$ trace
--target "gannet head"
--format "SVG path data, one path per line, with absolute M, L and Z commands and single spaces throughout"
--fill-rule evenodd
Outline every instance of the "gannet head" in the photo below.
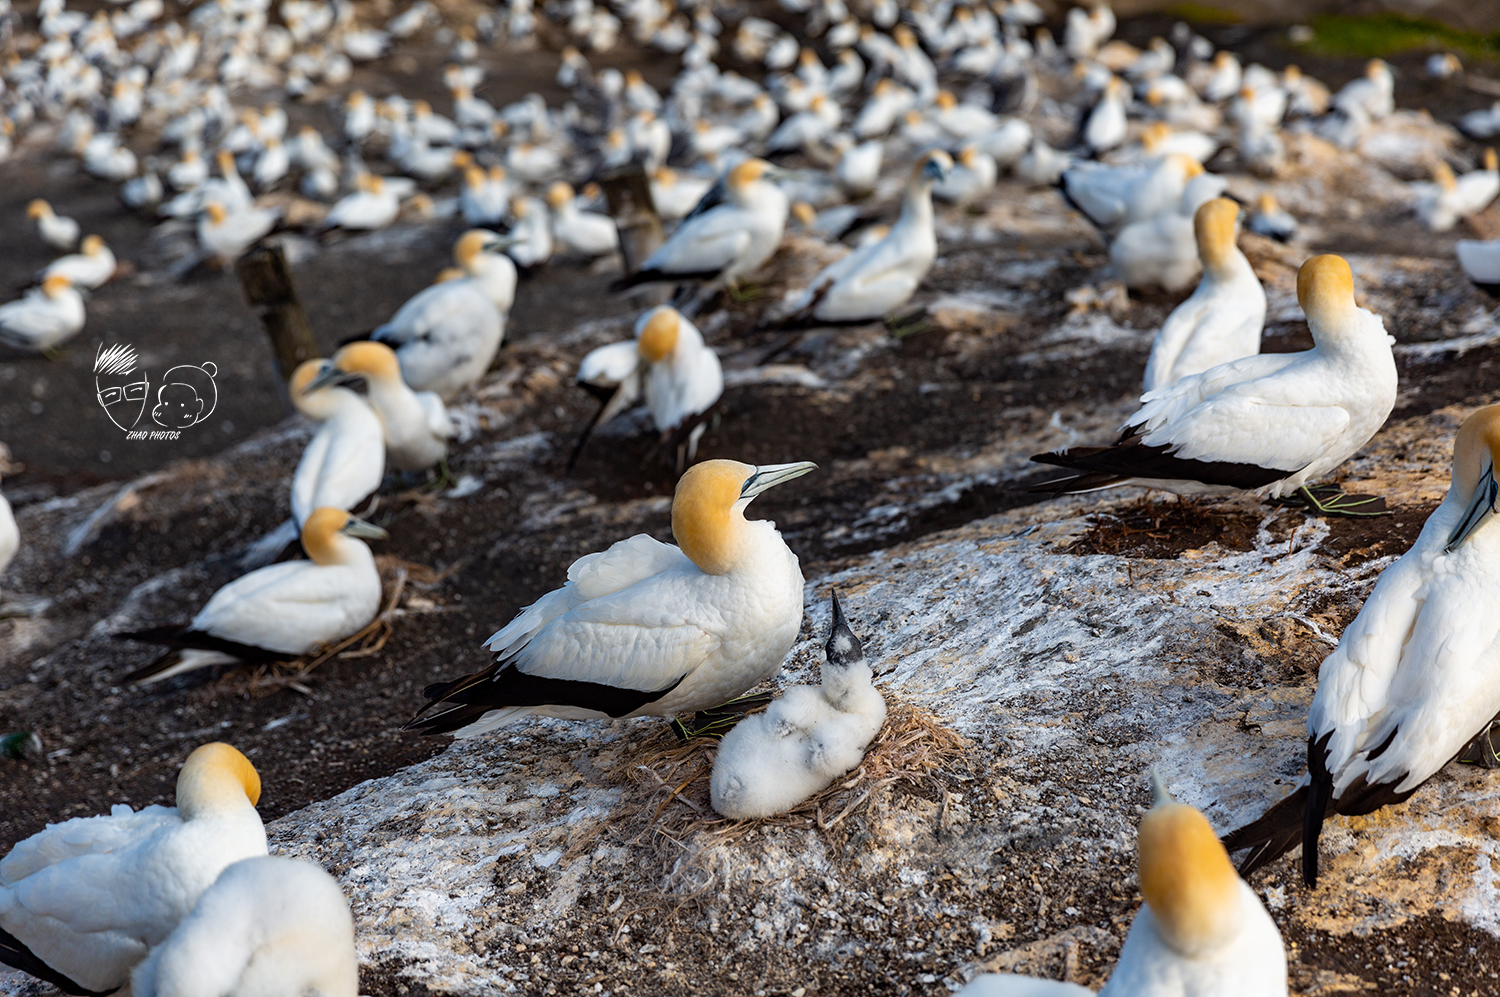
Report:
M 216 161 L 222 174 L 227 177 L 231 175 L 237 175 L 237 171 L 233 153 L 227 150 L 220 150 L 216 156 Z
M 1366 72 L 1366 76 L 1373 80 L 1379 80 L 1383 77 L 1387 77 L 1391 76 L 1389 66 L 1382 59 L 1376 58 L 1371 60 L 1367 63 Z
M 1215 56 L 1213 62 L 1216 69 L 1226 69 L 1229 65 L 1235 61 L 1233 55 L 1227 50 L 1219 50 Z
M 33 200 L 28 204 L 27 211 L 27 218 L 35 220 L 53 216 L 54 212 L 48 201 L 38 198 Z
M 935 101 L 939 108 L 943 110 L 950 110 L 957 106 L 957 100 L 955 96 L 952 92 L 945 90 L 940 90 L 936 96 Z
M 571 185 L 564 181 L 557 181 L 549 187 L 546 197 L 547 202 L 553 210 L 560 210 L 574 200 L 575 192 Z
M 1182 153 L 1173 153 L 1164 158 L 1180 171 L 1185 182 L 1203 174 L 1206 170 L 1201 164 L 1190 156 Z
M 1299 66 L 1293 64 L 1287 66 L 1283 71 L 1283 83 L 1290 85 L 1295 85 L 1300 83 L 1302 78 L 1302 72 Z
M 760 159 L 750 158 L 740 163 L 731 170 L 727 179 L 727 184 L 734 192 L 743 192 L 753 184 L 767 177 L 771 165 Z
M 1150 909 L 1162 940 L 1175 951 L 1190 958 L 1202 957 L 1230 942 L 1240 930 L 1242 919 L 1239 879 L 1228 855 L 1207 820 L 1198 810 L 1175 802 L 1160 781 L 1153 775 L 1153 806 L 1141 822 L 1138 841 L 1139 882 L 1142 895 Z
M 963 147 L 957 158 L 957 162 L 961 164 L 966 168 L 972 170 L 976 165 L 978 161 L 978 152 L 977 147 L 971 144 Z
M 457 150 L 452 153 L 451 162 L 454 168 L 459 169 L 464 169 L 473 165 L 473 158 L 471 154 L 464 150 Z
M 799 200 L 791 206 L 791 214 L 804 226 L 811 226 L 814 222 L 816 215 L 815 209 L 808 202 Z
M 1278 210 L 1278 203 L 1273 194 L 1268 191 L 1260 193 L 1256 201 L 1256 207 L 1259 212 L 1264 213 L 1270 213 Z
M 922 156 L 914 167 L 911 181 L 913 185 L 937 183 L 946 180 L 953 168 L 953 161 L 949 154 L 941 150 L 931 150 Z
M 340 547 L 339 537 L 346 536 L 368 539 L 387 539 L 388 532 L 343 510 L 329 507 L 320 507 L 312 512 L 304 524 L 301 535 L 302 543 L 310 559 L 320 566 L 342 563 L 344 559 Z
M 227 212 L 223 205 L 217 202 L 210 202 L 204 206 L 204 211 L 212 225 L 222 225 L 225 221 L 227 217 Z
M 467 271 L 472 269 L 479 257 L 489 250 L 499 247 L 502 241 L 498 234 L 484 229 L 472 229 L 465 232 L 456 242 L 453 253 L 453 260 Z
M 637 348 L 641 357 L 648 363 L 656 363 L 666 358 L 675 350 L 680 336 L 682 318 L 679 312 L 670 306 L 662 305 L 643 316 L 644 323 L 637 339 Z
M 1197 209 L 1194 218 L 1194 225 L 1199 255 L 1206 270 L 1214 271 L 1224 266 L 1234 253 L 1240 206 L 1230 199 L 1221 197 L 1206 202 Z
M 64 274 L 54 274 L 43 281 L 41 287 L 44 294 L 51 299 L 57 298 L 72 286 L 71 279 Z
M 812 462 L 754 466 L 730 460 L 717 459 L 702 462 L 688 469 L 678 483 L 672 506 L 672 525 L 674 537 L 686 556 L 705 573 L 719 575 L 728 573 L 739 563 L 742 541 L 743 510 L 756 496 L 775 485 L 802 475 L 816 468 Z
M 1343 258 L 1331 253 L 1309 258 L 1299 269 L 1297 285 L 1298 300 L 1316 337 L 1318 328 L 1343 325 L 1353 318 L 1356 307 L 1353 291 L 1352 270 Z
M 470 164 L 464 168 L 463 175 L 466 188 L 476 191 L 483 187 L 487 182 L 487 177 L 484 170 L 479 166 Z
M 504 182 L 507 177 L 507 172 L 503 166 L 497 164 L 489 167 L 488 174 L 492 183 L 497 183 Z
M 1153 83 L 1148 88 L 1145 97 L 1147 104 L 1153 107 L 1156 107 L 1163 103 L 1166 97 L 1166 91 L 1159 83 Z M 1148 151 L 1151 146 L 1147 145 Z
M 191 753 L 179 772 L 175 793 L 177 806 L 184 818 L 192 819 L 198 816 L 241 809 L 247 801 L 252 808 L 258 803 L 261 791 L 261 779 L 247 757 L 229 744 L 215 742 L 200 746 Z
M 829 637 L 825 644 L 825 655 L 828 664 L 840 668 L 847 668 L 865 663 L 865 655 L 861 643 L 852 631 L 843 613 L 836 591 L 830 591 L 832 615 Z
M 83 254 L 90 256 L 97 256 L 105 249 L 105 243 L 101 236 L 94 234 L 90 234 L 83 239 L 81 245 L 81 250 Z
M 327 383 L 346 384 L 363 380 L 384 384 L 402 383 L 402 379 L 398 360 L 393 349 L 382 343 L 371 341 L 357 341 L 340 348 L 309 386 L 308 390 L 315 390 Z
M 1437 160 L 1432 164 L 1431 173 L 1434 181 L 1446 191 L 1450 191 L 1456 188 L 1457 184 L 1456 178 L 1450 166 L 1445 161 Z
M 332 401 L 329 392 L 322 392 L 313 385 L 323 373 L 325 367 L 331 366 L 330 361 L 324 358 L 315 358 L 303 362 L 297 367 L 288 383 L 288 393 L 294 405 L 303 415 L 316 420 L 326 419 L 331 413 Z
M 1500 406 L 1492 405 L 1478 409 L 1465 420 L 1455 441 L 1450 495 L 1467 496 L 1467 510 L 1448 538 L 1445 550 L 1451 553 L 1467 540 L 1495 511 L 1500 488 L 1496 481 L 1495 467 L 1500 461 Z

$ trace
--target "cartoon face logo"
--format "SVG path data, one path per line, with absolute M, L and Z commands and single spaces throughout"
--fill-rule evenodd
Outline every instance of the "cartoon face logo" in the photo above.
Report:
M 137 424 L 144 413 L 149 392 L 149 377 L 144 370 L 136 371 L 137 359 L 133 346 L 118 343 L 107 348 L 101 347 L 96 353 L 95 375 L 96 379 L 96 395 L 107 416 L 120 429 L 129 430 Z
M 164 375 L 162 384 L 157 393 L 157 403 L 152 411 L 152 421 L 166 429 L 180 430 L 189 428 L 212 415 L 217 403 L 217 390 L 214 378 L 217 372 L 216 366 L 210 362 L 200 366 L 184 365 L 172 368 Z

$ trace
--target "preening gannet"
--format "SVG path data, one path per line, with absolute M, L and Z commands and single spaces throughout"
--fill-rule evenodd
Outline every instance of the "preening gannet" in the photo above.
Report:
M 886 702 L 873 684 L 873 674 L 860 643 L 844 617 L 836 593 L 831 593 L 831 619 L 821 686 L 791 686 L 762 713 L 746 717 L 721 740 L 711 776 L 711 805 L 721 815 L 735 819 L 760 818 L 786 812 L 856 767 L 886 719 Z
M 770 521 L 746 521 L 743 509 L 763 491 L 815 469 L 811 462 L 756 466 L 714 459 L 690 467 L 678 483 L 672 507 L 674 547 L 640 534 L 580 559 L 569 568 L 567 584 L 536 601 L 486 642 L 496 661 L 483 671 L 424 689 L 430 702 L 406 728 L 432 733 L 456 732 L 459 737 L 479 735 L 530 714 L 574 719 L 652 715 L 673 717 L 724 704 L 775 673 L 795 638 L 801 621 L 803 579 L 798 562 Z M 454 708 L 428 718 L 421 715 L 440 703 Z
M 211 743 L 193 750 L 176 778 L 176 807 L 149 806 L 133 813 L 127 805 L 116 805 L 109 816 L 75 818 L 53 825 L 16 845 L 0 862 L 0 961 L 51 983 L 72 995 L 103 994 L 127 983 L 132 968 L 169 935 L 225 867 L 245 858 L 266 855 L 268 845 L 256 807 L 261 789 L 260 777 L 246 757 L 228 744 Z
M 760 159 L 747 159 L 729 171 L 723 180 L 715 184 L 666 241 L 645 260 L 638 271 L 612 285 L 616 290 L 652 281 L 699 280 L 732 283 L 760 268 L 775 252 L 781 238 L 788 213 L 788 199 L 770 178 L 772 167 Z
M 1246 257 L 1236 246 L 1239 206 L 1228 198 L 1217 198 L 1199 207 L 1193 220 L 1203 276 L 1196 291 L 1173 311 L 1157 334 L 1146 368 L 1144 390 L 1147 394 L 1220 364 L 1258 353 L 1267 306 L 1266 295 Z
M 1139 887 L 1145 903 L 1132 922 L 1118 961 L 1099 997 L 1286 997 L 1288 991 L 1285 947 L 1278 929 L 1254 891 L 1239 877 L 1207 820 L 1197 809 L 1175 802 L 1161 783 L 1153 778 L 1153 807 L 1141 821 L 1138 840 Z M 1079 997 L 1090 992 L 1079 986 L 1008 975 L 980 976 L 959 992 L 961 997 Z
M 1319 830 L 1329 814 L 1362 815 L 1404 801 L 1487 727 L 1500 708 L 1500 585 L 1494 570 L 1500 562 L 1500 531 L 1493 526 L 1497 497 L 1496 464 L 1500 459 L 1500 405 L 1477 409 L 1464 423 L 1455 440 L 1451 487 L 1409 551 L 1383 572 L 1364 606 L 1320 668 L 1318 686 L 1308 717 L 1308 773 L 1290 796 L 1273 805 L 1262 818 L 1224 837 L 1229 849 L 1251 848 L 1241 867 L 1247 875 L 1302 843 L 1302 871 L 1309 886 L 1317 883 Z
M 82 330 L 86 316 L 82 297 L 65 275 L 54 275 L 44 280 L 40 286 L 30 290 L 20 299 L 0 305 L 0 343 L 31 350 L 46 350 L 65 342 Z
M 355 997 L 358 992 L 358 968 L 354 945 L 354 926 L 348 903 L 336 881 L 320 867 L 305 861 L 270 855 L 245 859 L 228 866 L 166 940 L 156 946 L 131 974 L 132 997 L 258 997 L 315 994 L 324 997 Z
M 384 539 L 388 533 L 340 509 L 322 507 L 309 515 L 300 535 L 309 560 L 292 560 L 258 569 L 219 589 L 189 623 L 113 635 L 118 638 L 168 645 L 173 650 L 124 677 L 126 682 L 147 683 L 206 666 L 239 662 L 255 663 L 291 658 L 352 635 L 370 623 L 379 608 L 381 584 L 370 549 L 357 538 Z
M 454 425 L 440 397 L 431 391 L 415 392 L 404 382 L 396 353 L 381 342 L 354 342 L 340 348 L 309 386 L 308 391 L 330 384 L 365 383 L 369 404 L 381 421 L 389 464 L 401 472 L 427 471 L 446 459 L 448 441 L 455 435 Z
M 38 233 L 45 242 L 57 249 L 68 251 L 77 245 L 81 232 L 79 222 L 69 217 L 56 215 L 50 203 L 39 198 L 33 200 L 28 204 L 27 217 L 37 222 Z
M 41 276 L 42 280 L 59 275 L 66 277 L 75 287 L 96 288 L 108 281 L 113 275 L 117 266 L 116 258 L 100 236 L 92 234 L 83 239 L 80 253 L 57 258 L 44 269 Z
M 1143 396 L 1141 409 L 1130 418 L 1115 446 L 1080 448 L 1034 456 L 1033 460 L 1072 469 L 1077 473 L 1038 488 L 1076 493 L 1128 483 L 1183 493 L 1245 488 L 1274 498 L 1294 493 L 1322 513 L 1357 514 L 1372 511 L 1376 501 L 1363 496 L 1362 504 L 1320 501 L 1305 484 L 1331 472 L 1363 446 L 1383 424 L 1394 405 L 1398 379 L 1390 342 L 1380 318 L 1354 304 L 1352 271 L 1341 257 L 1325 255 L 1311 258 L 1298 271 L 1298 295 L 1316 346 L 1308 352 L 1249 356 L 1185 378 L 1170 387 Z

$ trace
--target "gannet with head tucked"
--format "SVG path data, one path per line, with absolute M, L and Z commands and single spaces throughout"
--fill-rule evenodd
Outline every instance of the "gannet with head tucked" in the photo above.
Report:
M 1483 210 L 1500 194 L 1500 160 L 1493 149 L 1485 149 L 1482 167 L 1457 178 L 1446 163 L 1437 160 L 1433 168 L 1434 182 L 1420 186 L 1412 184 L 1418 190 L 1415 208 L 1417 216 L 1428 229 L 1435 232 L 1448 231 L 1459 221 Z
M 1496 463 L 1500 461 L 1500 406 L 1486 406 L 1469 415 L 1455 439 L 1450 489 L 1408 552 L 1382 573 L 1373 591 L 1319 671 L 1318 688 L 1308 714 L 1308 771 L 1292 794 L 1272 806 L 1262 818 L 1225 836 L 1230 849 L 1251 848 L 1241 867 L 1247 875 L 1301 843 L 1304 879 L 1315 886 L 1318 872 L 1318 837 L 1329 815 L 1364 815 L 1403 801 L 1487 729 L 1500 708 L 1500 531 L 1493 525 L 1497 499 Z
M 57 215 L 48 201 L 39 198 L 33 200 L 28 204 L 27 213 L 28 218 L 36 221 L 38 233 L 45 242 L 57 249 L 68 251 L 77 245 L 81 232 L 79 222 L 69 217 Z
M 45 350 L 62 344 L 82 330 L 86 317 L 82 297 L 66 276 L 61 274 L 47 277 L 41 285 L 28 291 L 22 298 L 0 306 L 0 343 L 31 350 Z
M 546 201 L 551 209 L 551 224 L 554 241 L 566 251 L 590 257 L 608 254 L 618 249 L 618 234 L 614 220 L 608 216 L 593 212 L 582 211 L 577 204 L 572 186 L 560 180 L 549 188 Z
M 215 743 L 197 747 L 184 763 L 176 782 L 176 807 L 151 805 L 133 813 L 127 805 L 115 805 L 110 815 L 72 819 L 50 826 L 16 845 L 0 862 L 0 961 L 77 995 L 102 994 L 127 984 L 131 969 L 172 932 L 225 867 L 239 860 L 267 854 L 265 831 L 255 807 L 262 789 L 258 774 L 242 753 L 227 744 Z
M 1246 257 L 1236 246 L 1239 206 L 1228 198 L 1217 198 L 1200 206 L 1193 219 L 1203 276 L 1196 291 L 1172 312 L 1156 336 L 1146 368 L 1143 391 L 1149 393 L 1220 364 L 1258 353 L 1267 306 L 1266 295 Z
M 124 677 L 126 682 L 147 683 L 215 664 L 252 663 L 289 659 L 356 633 L 371 622 L 379 608 L 381 584 L 370 549 L 358 538 L 383 539 L 388 533 L 340 509 L 321 507 L 310 513 L 300 535 L 308 557 L 262 567 L 219 589 L 189 623 L 113 635 L 118 638 L 168 645 L 173 650 Z
M 744 508 L 765 490 L 815 469 L 810 462 L 755 467 L 730 460 L 710 460 L 690 467 L 678 483 L 671 510 L 675 547 L 641 534 L 573 562 L 566 586 L 542 597 L 486 642 L 496 661 L 483 671 L 424 689 L 429 706 L 449 705 L 449 711 L 412 720 L 406 727 L 430 733 L 455 732 L 462 737 L 478 735 L 528 715 L 574 718 L 680 715 L 724 704 L 775 673 L 795 638 L 801 621 L 803 579 L 797 560 L 771 522 L 745 520 Z
M 256 997 L 314 994 L 324 997 L 357 997 L 358 975 L 353 922 L 348 903 L 335 879 L 312 862 L 276 856 L 243 859 L 227 867 L 199 898 L 195 907 L 131 974 L 132 997 Z
M 834 322 L 871 320 L 885 316 L 909 300 L 935 261 L 937 249 L 932 202 L 932 186 L 946 178 L 954 163 L 947 153 L 933 150 L 922 157 L 912 170 L 900 216 L 884 239 L 849 253 L 820 272 L 797 302 L 788 321 L 817 321 Z
M 886 718 L 886 702 L 873 684 L 873 674 L 860 643 L 846 621 L 835 592 L 831 594 L 831 619 L 820 686 L 789 687 L 761 714 L 748 716 L 724 737 L 717 752 L 710 781 L 712 806 L 720 814 L 734 819 L 763 818 L 788 811 L 858 766 Z
M 1134 918 L 1116 964 L 1098 997 L 1286 997 L 1288 992 L 1286 952 L 1279 930 L 1254 891 L 1239 877 L 1205 817 L 1194 808 L 1175 802 L 1162 784 L 1153 777 L 1153 805 L 1141 822 L 1138 839 L 1138 879 L 1144 904 Z M 959 992 L 959 997 L 1084 997 L 1091 992 L 1077 985 L 1003 974 L 980 976 Z
M 43 270 L 41 276 L 42 280 L 58 275 L 65 276 L 75 286 L 93 289 L 101 286 L 112 277 L 117 267 L 117 260 L 102 238 L 94 233 L 83 239 L 80 253 L 67 255 L 56 259 Z
M 396 353 L 381 342 L 354 342 L 340 348 L 307 389 L 314 390 L 328 384 L 346 385 L 361 382 L 366 385 L 368 402 L 381 421 L 388 461 L 396 470 L 409 472 L 425 471 L 446 460 L 448 442 L 455 434 L 455 427 L 440 397 L 431 391 L 415 392 L 405 383 Z
M 1379 317 L 1355 305 L 1350 266 L 1340 257 L 1325 254 L 1305 261 L 1298 274 L 1298 295 L 1316 346 L 1307 352 L 1250 356 L 1223 364 L 1144 396 L 1141 409 L 1128 420 L 1119 442 L 1112 446 L 1081 448 L 1034 456 L 1035 461 L 1069 468 L 1076 473 L 1038 488 L 1076 493 L 1130 483 L 1182 493 L 1242 489 L 1277 498 L 1295 493 L 1320 513 L 1358 513 L 1358 507 L 1323 503 L 1305 485 L 1329 473 L 1358 451 L 1382 426 L 1396 402 L 1397 374 L 1389 337 Z

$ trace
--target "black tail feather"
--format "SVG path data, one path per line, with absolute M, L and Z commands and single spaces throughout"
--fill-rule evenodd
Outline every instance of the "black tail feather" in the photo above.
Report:
M 0 928 L 0 964 L 8 965 L 50 984 L 75 997 L 104 997 L 119 990 L 119 986 L 105 991 L 92 991 L 46 964 L 22 942 L 3 928 Z
M 1239 868 L 1241 876 L 1246 877 L 1281 857 L 1297 845 L 1300 841 L 1307 795 L 1307 787 L 1298 787 L 1295 791 L 1272 806 L 1258 819 L 1223 836 L 1221 840 L 1227 850 L 1232 853 L 1247 848 L 1251 850 L 1241 861 Z

